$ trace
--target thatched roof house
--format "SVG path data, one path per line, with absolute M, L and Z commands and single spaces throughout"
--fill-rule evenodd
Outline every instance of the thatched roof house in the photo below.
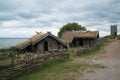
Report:
M 97 31 L 88 31 L 84 32 L 78 31 L 67 31 L 69 32 L 65 32 L 62 37 L 62 38 L 68 45 L 69 46 L 91 46 L 95 44 L 96 43 L 96 39 L 99 38 L 99 32 Z
M 67 47 L 64 42 L 52 34 L 50 33 L 52 32 L 48 32 L 46 33 L 38 33 L 27 40 L 27 41 L 17 44 L 16 47 L 19 51 L 26 51 L 30 52 L 37 51 L 49 51 L 58 50 L 62 49 L 67 48 Z

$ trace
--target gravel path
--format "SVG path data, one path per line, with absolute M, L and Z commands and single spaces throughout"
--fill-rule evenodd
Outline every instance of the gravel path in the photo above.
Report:
M 83 78 L 85 78 L 82 80 L 120 80 L 120 42 L 118 41 L 116 41 L 109 44 L 109 45 L 105 47 L 105 50 L 104 57 L 100 58 L 96 60 L 93 60 L 94 63 L 98 63 L 102 64 L 106 66 L 106 68 L 103 68 L 95 69 L 95 71 L 93 72 L 83 74 Z

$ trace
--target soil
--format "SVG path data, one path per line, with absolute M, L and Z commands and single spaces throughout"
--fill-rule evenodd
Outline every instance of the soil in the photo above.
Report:
M 105 51 L 103 55 L 105 56 L 98 59 L 93 59 L 92 62 L 96 64 L 101 64 L 107 67 L 105 68 L 97 68 L 93 71 L 95 72 L 89 72 L 85 73 L 82 75 L 82 79 L 79 78 L 78 80 L 120 80 L 120 41 L 115 41 L 111 43 L 107 46 L 106 45 L 104 49 Z

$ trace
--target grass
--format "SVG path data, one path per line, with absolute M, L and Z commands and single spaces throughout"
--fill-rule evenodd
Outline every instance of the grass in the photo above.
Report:
M 71 60 L 72 59 L 73 59 L 77 57 L 77 49 L 75 48 L 70 48 L 68 52 L 69 52 Z
M 0 65 L 3 65 L 10 64 L 11 60 L 11 56 L 10 53 L 12 52 L 16 52 L 18 50 L 14 47 L 9 47 L 11 48 L 6 48 L 0 49 Z M 18 60 L 18 58 L 15 58 L 15 60 Z
M 81 55 L 80 57 L 84 57 L 92 59 L 96 59 L 102 57 L 103 53 L 105 52 L 104 47 L 108 45 L 110 43 L 104 43 L 99 45 L 100 47 L 89 51 L 86 53 Z
M 76 78 L 77 78 L 81 75 L 82 75 L 83 72 L 93 72 L 94 68 L 105 68 L 105 66 L 101 64 L 92 64 L 88 63 L 85 61 L 75 61 L 76 58 L 88 57 L 92 57 L 97 55 L 98 57 L 98 53 L 103 52 L 101 51 L 105 51 L 104 50 L 102 46 L 105 46 L 105 44 L 102 44 L 101 46 L 102 48 L 94 50 L 91 51 L 79 57 L 77 57 L 77 52 L 76 50 L 78 49 L 74 48 L 73 48 L 68 51 L 70 54 L 70 59 L 60 60 L 48 62 L 46 63 L 42 66 L 36 67 L 33 69 L 32 70 L 30 73 L 25 73 L 18 76 L 10 80 L 76 80 Z
M 107 67 L 101 64 L 93 64 L 92 66 L 96 68 L 105 68 Z
M 0 51 L 0 65 L 6 65 L 10 64 L 11 60 L 10 56 L 8 54 L 4 53 L 1 53 Z
M 7 58 L 8 57 L 7 53 L 1 52 L 0 53 L 0 60 L 3 60 Z
M 6 59 L 10 58 L 9 52 L 13 51 L 13 52 L 17 50 L 13 47 L 9 47 L 11 48 L 6 48 L 0 49 L 0 61 L 6 60 Z
M 75 61 L 75 60 L 77 57 L 76 48 L 73 48 L 69 50 L 70 55 L 70 59 L 61 60 L 48 62 L 46 63 L 42 66 L 37 67 L 33 69 L 30 73 L 25 73 L 19 76 L 18 76 L 11 80 L 76 80 L 76 78 L 78 78 L 81 74 L 82 76 L 83 72 L 93 72 L 94 68 L 105 68 L 105 66 L 101 64 L 91 64 L 84 61 L 80 62 L 82 61 L 78 62 L 80 61 Z M 101 49 L 97 49 L 90 52 L 82 56 L 86 57 L 93 56 L 94 56 L 98 54 L 98 52 L 103 51 L 103 49 L 99 48 Z M 103 46 L 102 44 L 101 46 Z
M 0 49 L 0 52 L 12 51 L 16 51 L 18 50 L 14 47 L 9 47 L 11 48 L 4 48 Z
M 85 71 L 88 71 L 88 67 L 89 69 L 93 67 L 94 66 L 90 65 L 89 64 L 84 62 L 76 63 L 71 62 L 71 60 L 69 59 L 66 60 L 52 61 L 48 63 L 45 64 L 45 65 L 38 67 L 34 68 L 32 71 L 32 72 L 21 75 L 11 80 L 77 80 L 75 79 Z

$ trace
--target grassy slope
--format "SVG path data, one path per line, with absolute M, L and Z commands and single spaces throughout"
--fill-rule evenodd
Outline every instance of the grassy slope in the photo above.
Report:
M 88 54 L 83 55 L 79 57 L 77 57 L 76 51 L 75 47 L 74 49 L 69 50 L 71 57 L 70 55 L 70 59 L 58 61 L 52 61 L 42 66 L 34 68 L 30 73 L 26 73 L 19 76 L 11 80 L 76 80 L 76 78 L 80 77 L 80 75 L 84 72 L 89 72 L 93 71 L 94 68 L 103 68 L 106 66 L 99 64 L 92 64 L 85 62 L 89 59 L 92 59 L 94 57 L 99 57 L 100 54 L 98 53 L 104 52 L 104 49 L 103 48 L 89 52 L 88 53 Z M 76 60 L 76 58 L 80 59 L 84 58 L 88 58 L 86 59 L 81 60 L 83 61 Z M 104 46 L 103 44 L 102 46 Z
M 54 61 L 47 63 L 43 66 L 42 67 L 38 67 L 32 70 L 33 71 L 27 74 L 24 74 L 20 76 L 13 79 L 14 80 L 75 80 L 77 76 L 83 74 L 81 73 L 89 68 L 93 68 L 93 66 L 97 66 L 96 67 L 99 65 L 90 65 L 87 63 L 82 62 L 80 63 L 74 63 L 70 61 L 72 60 L 66 60 L 62 61 Z

